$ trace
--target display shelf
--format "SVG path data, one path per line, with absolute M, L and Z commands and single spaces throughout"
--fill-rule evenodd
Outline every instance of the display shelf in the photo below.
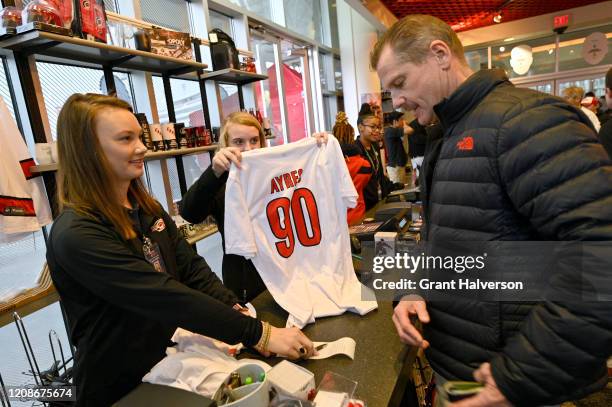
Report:
M 212 151 L 216 150 L 218 144 L 213 144 L 208 146 L 174 150 L 170 150 L 154 152 L 147 152 L 144 157 L 145 161 L 157 160 L 172 157 L 189 155 L 203 152 Z M 50 164 L 31 166 L 31 172 L 36 173 L 40 173 L 54 171 L 58 169 L 58 163 L 52 163 Z
M 36 165 L 31 167 L 30 170 L 33 173 L 39 173 L 52 171 L 56 171 L 58 168 L 58 164 L 56 163 L 49 163 L 51 164 Z
M 209 72 L 206 72 L 200 76 L 204 80 L 213 80 L 218 82 L 231 84 L 242 85 L 262 80 L 267 80 L 269 76 L 260 74 L 243 71 L 230 68 L 221 70 Z
M 213 227 L 208 228 L 201 232 L 195 235 L 185 239 L 191 245 L 195 244 L 195 243 L 208 237 L 218 232 L 218 228 L 217 226 L 213 226 Z
M 0 47 L 23 53 L 27 55 L 43 55 L 71 61 L 79 61 L 130 70 L 150 72 L 164 74 L 175 77 L 202 69 L 206 69 L 208 65 L 196 61 L 174 58 L 160 55 L 149 52 L 119 47 L 112 45 L 41 31 L 35 30 L 6 38 L 0 41 Z
M 169 150 L 153 152 L 147 152 L 144 159 L 147 161 L 166 158 L 170 157 L 187 155 L 201 153 L 201 152 L 212 151 L 216 150 L 218 144 L 214 144 L 207 146 L 190 148 L 174 150 Z

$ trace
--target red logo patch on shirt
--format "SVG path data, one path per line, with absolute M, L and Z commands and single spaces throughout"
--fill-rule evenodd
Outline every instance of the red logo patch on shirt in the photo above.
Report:
M 163 220 L 164 219 L 158 219 L 151 228 L 151 231 L 154 232 L 160 232 L 164 230 L 165 228 L 165 224 Z
M 468 136 L 457 142 L 457 146 L 458 150 L 467 150 L 471 151 L 474 147 L 474 143 L 473 138 L 472 136 Z

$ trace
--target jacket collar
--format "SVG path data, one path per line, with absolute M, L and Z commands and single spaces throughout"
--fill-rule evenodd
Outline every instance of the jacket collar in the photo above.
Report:
M 500 84 L 509 81 L 503 69 L 491 69 L 489 70 L 481 70 L 473 74 L 458 87 L 450 96 L 434 106 L 434 110 L 444 129 L 451 127 L 460 120 L 472 109 L 482 101 L 487 94 Z

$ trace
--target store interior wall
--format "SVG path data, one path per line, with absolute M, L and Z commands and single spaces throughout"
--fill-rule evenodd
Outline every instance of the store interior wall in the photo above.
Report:
M 368 94 L 380 94 L 381 88 L 379 79 L 375 71 L 370 68 L 369 59 L 370 52 L 378 37 L 377 28 L 373 25 L 343 0 L 338 0 L 337 5 L 338 20 L 339 32 L 339 42 L 342 65 L 342 75 L 344 98 L 344 107 L 351 125 L 356 128 L 357 117 L 361 103 L 361 95 Z
M 511 37 L 517 39 L 528 36 L 533 37 L 539 34 L 552 33 L 553 21 L 554 16 L 570 14 L 570 30 L 612 22 L 612 1 L 608 1 L 542 15 L 506 23 L 502 23 L 498 24 L 458 33 L 459 38 L 465 47 L 502 40 Z

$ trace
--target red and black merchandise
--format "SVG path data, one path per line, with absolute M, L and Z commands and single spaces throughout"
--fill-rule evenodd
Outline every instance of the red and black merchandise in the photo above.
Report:
M 107 17 L 103 0 L 74 0 L 75 4 L 75 15 L 73 27 L 74 33 L 84 39 L 106 43 L 107 31 Z

